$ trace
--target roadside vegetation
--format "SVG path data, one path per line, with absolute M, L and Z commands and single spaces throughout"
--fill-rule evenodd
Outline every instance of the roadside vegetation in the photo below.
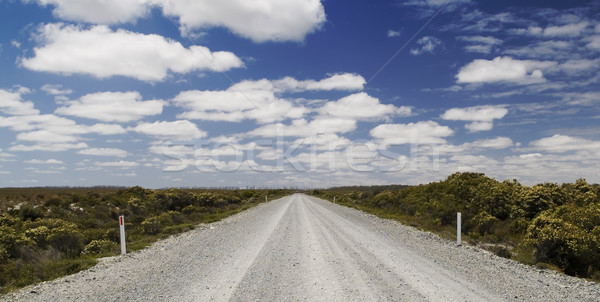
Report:
M 288 190 L 225 190 L 179 189 L 155 190 L 134 187 L 126 188 L 0 188 L 0 294 L 31 284 L 53 279 L 94 266 L 97 258 L 120 254 L 118 216 L 125 215 L 128 252 L 142 249 L 158 239 L 193 229 L 200 223 L 214 222 L 264 202 L 268 193 L 269 200 L 290 194 Z
M 591 185 L 581 178 L 574 183 L 557 184 L 547 183 L 525 186 L 514 180 L 497 181 L 479 173 L 457 173 L 449 176 L 446 180 L 418 186 L 374 187 L 348 187 L 323 190 L 313 190 L 312 194 L 345 205 L 372 213 L 384 218 L 391 218 L 427 231 L 431 231 L 447 238 L 456 238 L 456 213 L 461 211 L 463 240 L 490 250 L 500 256 L 513 259 L 542 268 L 553 269 L 571 275 L 600 281 L 600 185 Z

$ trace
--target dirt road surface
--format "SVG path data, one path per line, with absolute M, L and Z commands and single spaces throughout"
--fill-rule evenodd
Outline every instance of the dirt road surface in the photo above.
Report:
M 9 301 L 599 301 L 600 285 L 595 283 L 524 265 L 498 257 L 480 249 L 467 246 L 458 247 L 455 243 L 401 224 L 305 195 L 296 194 L 258 206 L 216 223 L 202 226 L 190 232 L 161 241 L 144 250 L 123 256 L 106 258 L 92 269 L 53 281 L 31 286 L 0 298 Z

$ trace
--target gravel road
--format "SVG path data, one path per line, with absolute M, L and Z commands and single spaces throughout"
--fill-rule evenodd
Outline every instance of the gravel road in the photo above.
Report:
M 92 269 L 59 279 L 28 287 L 0 298 L 3 301 L 599 301 L 600 285 L 595 283 L 524 265 L 498 257 L 486 251 L 467 246 L 457 247 L 455 243 L 401 224 L 305 195 L 297 194 L 264 204 L 216 223 L 201 226 L 194 230 L 159 242 L 144 250 L 118 257 L 105 258 Z

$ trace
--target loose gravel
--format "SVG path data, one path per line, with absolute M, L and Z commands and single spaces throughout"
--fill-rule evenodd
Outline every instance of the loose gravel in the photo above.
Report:
M 388 220 L 301 194 L 297 194 L 264 204 L 215 223 L 201 226 L 192 231 L 157 242 L 147 249 L 122 256 L 101 259 L 98 265 L 88 270 L 49 282 L 40 283 L 0 297 L 0 301 L 598 301 L 600 296 L 600 284 L 536 268 L 498 257 L 487 251 L 471 246 L 458 246 L 452 241 Z

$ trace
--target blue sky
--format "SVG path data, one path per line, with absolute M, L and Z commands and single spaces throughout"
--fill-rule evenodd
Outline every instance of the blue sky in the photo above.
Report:
M 600 4 L 596 1 L 530 1 L 410 0 L 406 1 L 230 0 L 0 0 L 0 186 L 53 186 L 138 185 L 149 187 L 319 187 L 366 184 L 416 184 L 439 180 L 457 171 L 477 171 L 498 179 L 516 179 L 526 184 L 545 182 L 571 182 L 578 178 L 600 183 Z

